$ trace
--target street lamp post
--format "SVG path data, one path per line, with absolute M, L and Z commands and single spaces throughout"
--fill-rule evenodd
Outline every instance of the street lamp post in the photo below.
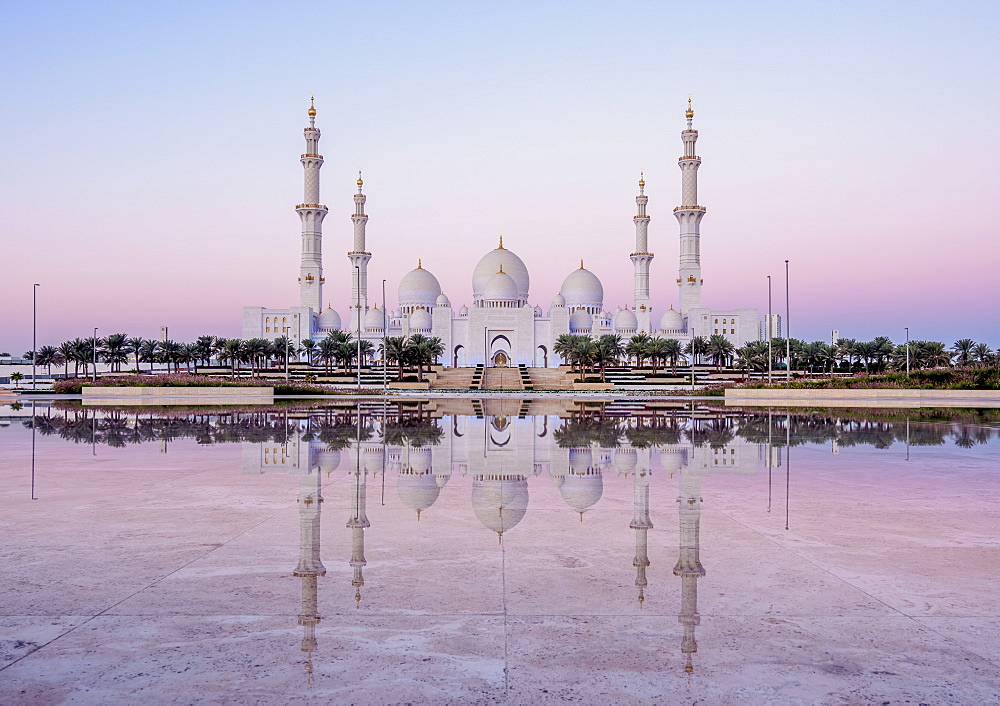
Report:
M 93 380 L 96 384 L 97 378 L 97 337 L 98 327 L 95 327 L 93 337 L 92 343 L 93 347 L 93 363 L 94 369 L 93 376 Z
M 767 275 L 768 285 L 768 314 L 766 326 L 767 331 L 768 353 L 768 384 L 772 382 L 773 357 L 772 350 L 772 286 L 771 275 Z
M 786 382 L 790 382 L 791 372 L 790 341 L 790 322 L 789 289 L 789 260 L 785 259 L 786 288 L 786 314 L 785 329 L 786 351 Z
M 382 284 L 383 314 L 383 335 L 382 356 L 383 378 L 383 396 L 387 395 L 387 358 L 386 354 L 387 330 L 387 307 L 385 295 L 386 279 L 383 279 Z
M 909 328 L 904 326 L 906 334 L 906 374 L 908 378 L 910 374 L 910 357 L 909 334 Z
M 33 338 L 32 361 L 32 390 L 35 391 L 37 383 L 37 288 L 41 285 L 36 282 L 33 286 Z

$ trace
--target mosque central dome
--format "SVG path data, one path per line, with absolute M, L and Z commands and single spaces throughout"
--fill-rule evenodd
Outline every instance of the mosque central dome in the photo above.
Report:
M 503 247 L 502 240 L 500 246 L 484 255 L 475 267 L 473 274 L 473 297 L 478 300 L 483 298 L 486 287 L 492 277 L 501 270 L 511 278 L 516 285 L 519 299 L 526 300 L 528 296 L 530 280 L 527 268 L 519 257 L 511 251 Z
M 601 308 L 604 296 L 603 287 L 599 279 L 591 272 L 583 268 L 582 263 L 580 268 L 570 273 L 564 281 L 560 293 L 564 298 L 568 306 L 573 307 Z

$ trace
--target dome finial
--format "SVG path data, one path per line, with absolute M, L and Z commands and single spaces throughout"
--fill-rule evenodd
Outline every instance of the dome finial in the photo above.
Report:
M 640 171 L 640 176 L 639 185 L 640 189 L 644 187 L 645 186 L 644 175 L 644 171 Z
M 502 249 L 501 250 L 505 249 L 503 243 L 503 236 L 502 231 L 499 235 L 499 244 L 498 249 Z
M 314 106 L 314 92 L 310 98 L 310 106 L 307 113 L 310 118 L 314 118 L 316 116 L 317 112 Z
M 418 268 L 416 269 L 422 269 L 422 259 L 418 258 Z
M 359 169 L 357 183 L 358 188 L 359 186 L 359 193 L 361 193 L 361 187 L 363 186 L 362 171 L 363 170 Z
M 690 93 L 688 99 L 688 104 L 685 116 L 690 121 L 694 116 L 694 112 L 692 106 L 692 97 Z
M 501 263 L 499 267 L 498 274 L 500 274 L 504 273 L 502 263 Z
M 585 269 L 584 266 L 584 261 L 581 257 L 580 264 L 580 265 L 579 269 L 581 270 Z

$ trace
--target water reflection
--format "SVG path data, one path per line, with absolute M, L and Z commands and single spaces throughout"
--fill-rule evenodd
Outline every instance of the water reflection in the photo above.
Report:
M 671 573 L 680 579 L 680 650 L 686 672 L 692 673 L 697 649 L 698 581 L 707 574 L 700 557 L 701 477 L 713 473 L 755 474 L 767 470 L 769 512 L 773 469 L 784 466 L 787 529 L 791 476 L 789 450 L 802 445 L 829 446 L 832 453 L 861 444 L 884 450 L 901 443 L 906 447 L 951 444 L 965 449 L 997 438 L 997 429 L 958 420 L 912 424 L 908 417 L 874 419 L 846 413 L 735 412 L 691 405 L 531 403 L 515 400 L 491 400 L 484 403 L 392 404 L 278 412 L 248 411 L 183 415 L 145 411 L 43 408 L 35 411 L 24 423 L 37 435 L 63 438 L 74 443 L 115 448 L 157 441 L 165 451 L 170 441 L 192 439 L 201 444 L 240 444 L 243 474 L 279 472 L 298 474 L 299 558 L 292 575 L 301 579 L 301 605 L 297 620 L 302 629 L 301 649 L 305 654 L 305 672 L 311 676 L 319 622 L 318 579 L 328 573 L 321 558 L 321 518 L 324 478 L 348 476 L 351 508 L 345 524 L 351 533 L 350 569 L 355 605 L 361 608 L 364 574 L 369 480 L 393 478 L 399 502 L 414 513 L 416 522 L 434 507 L 453 475 L 471 478 L 470 506 L 484 530 L 495 533 L 500 547 L 528 514 L 532 479 L 546 476 L 557 490 L 567 511 L 579 516 L 580 523 L 599 504 L 605 492 L 605 474 L 631 480 L 633 499 L 630 527 L 634 532 L 634 583 L 640 608 L 647 599 L 651 518 L 650 480 L 655 473 L 677 479 L 678 555 Z

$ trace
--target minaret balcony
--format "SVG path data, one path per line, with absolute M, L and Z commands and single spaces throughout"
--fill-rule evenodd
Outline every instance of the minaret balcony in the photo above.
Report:
M 309 158 L 321 159 L 320 160 L 324 159 L 323 155 L 318 154 L 306 153 L 307 154 L 303 154 L 299 157 L 302 159 Z
M 328 211 L 328 209 L 325 205 L 319 204 L 304 204 L 306 203 L 296 205 L 295 210 L 306 209 L 315 209 L 319 210 Z
M 679 206 L 673 209 L 674 212 L 685 211 L 700 211 L 704 212 L 708 209 L 699 205 L 689 205 L 687 206 Z

